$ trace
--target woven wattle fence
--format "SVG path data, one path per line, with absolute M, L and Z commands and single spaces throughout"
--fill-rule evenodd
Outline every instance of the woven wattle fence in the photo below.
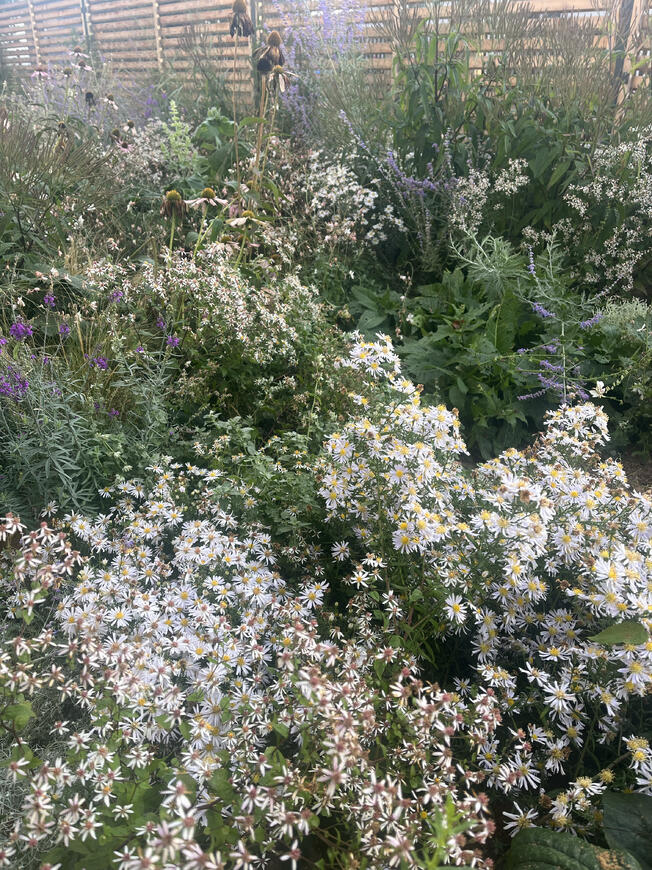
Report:
M 227 78 L 232 78 L 234 42 L 229 35 L 232 0 L 0 0 L 0 59 L 5 68 L 30 71 L 36 67 L 69 62 L 71 48 L 79 44 L 111 64 L 115 70 L 136 79 L 169 68 L 181 74 L 189 69 L 193 61 L 188 55 L 188 28 L 210 38 L 212 63 L 218 62 Z M 596 39 L 600 39 L 601 25 L 610 15 L 612 40 L 615 28 L 617 47 L 628 54 L 619 69 L 625 91 L 650 85 L 650 0 L 617 0 L 607 8 L 605 0 L 531 0 L 526 4 L 530 15 L 553 19 L 569 14 L 596 21 Z M 366 22 L 357 38 L 371 70 L 391 70 L 392 48 L 371 22 L 396 12 L 397 0 L 355 0 Z M 282 31 L 293 23 L 291 5 L 280 0 L 250 0 L 252 19 L 256 22 L 258 42 L 273 27 Z M 249 88 L 252 41 L 240 40 L 235 70 L 238 89 Z M 500 50 L 500 40 L 489 31 L 470 57 L 471 67 L 481 70 L 494 49 Z M 314 0 L 314 24 L 318 27 L 324 6 L 336 9 L 338 0 Z M 426 4 L 417 0 L 408 6 L 426 14 Z

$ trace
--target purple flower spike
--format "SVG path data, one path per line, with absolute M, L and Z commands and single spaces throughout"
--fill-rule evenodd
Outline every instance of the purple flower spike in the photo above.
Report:
M 545 319 L 548 318 L 553 318 L 555 317 L 554 313 L 550 312 L 537 302 L 532 303 L 532 310 L 541 317 Z
M 11 336 L 17 340 L 21 340 L 29 336 L 33 335 L 32 327 L 26 324 L 19 322 L 15 322 L 10 327 L 9 331 Z

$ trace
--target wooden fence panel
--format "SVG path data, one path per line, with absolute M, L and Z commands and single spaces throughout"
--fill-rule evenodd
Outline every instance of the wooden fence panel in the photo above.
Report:
M 18 2 L 0 3 L 0 51 L 2 60 L 8 67 L 17 68 L 33 69 L 40 61 L 37 50 L 28 0 L 18 0 Z
M 271 29 L 285 30 L 297 26 L 297 7 L 306 10 L 313 28 L 321 26 L 323 12 L 319 0 L 248 0 L 258 29 L 253 40 L 240 40 L 234 64 L 234 43 L 229 34 L 232 0 L 0 0 L 0 52 L 3 65 L 30 72 L 37 66 L 66 62 L 74 43 L 92 45 L 102 58 L 111 61 L 115 69 L 136 79 L 167 68 L 181 75 L 191 75 L 204 60 L 220 67 L 228 82 L 242 94 L 251 93 L 251 49 Z M 650 80 L 650 1 L 643 0 L 523 0 L 530 16 L 552 20 L 570 14 L 595 24 L 597 39 L 600 21 L 606 22 L 611 7 L 628 19 L 626 32 L 619 35 L 628 53 L 621 72 L 628 87 L 636 87 Z M 392 48 L 373 23 L 396 12 L 396 0 L 370 0 L 365 8 L 355 0 L 328 0 L 330 9 L 336 9 L 339 2 L 357 13 L 356 39 L 371 71 L 386 75 L 392 67 Z M 494 52 L 501 50 L 500 34 L 492 32 L 493 24 L 489 20 L 479 52 L 471 56 L 471 67 L 480 70 Z M 442 33 L 446 31 L 448 7 L 455 13 L 455 0 L 441 5 Z M 411 8 L 425 12 L 425 2 L 415 0 Z

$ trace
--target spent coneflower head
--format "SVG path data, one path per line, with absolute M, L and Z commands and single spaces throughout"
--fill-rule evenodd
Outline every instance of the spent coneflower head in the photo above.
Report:
M 85 101 L 88 108 L 95 106 L 96 102 L 93 92 L 89 90 L 85 94 Z
M 275 65 L 272 69 L 269 75 L 269 85 L 272 91 L 275 91 L 277 87 L 281 94 L 285 92 L 289 84 L 291 78 L 297 78 L 296 74 L 288 72 L 281 65 Z
M 186 206 L 193 208 L 205 208 L 209 205 L 213 206 L 220 205 L 226 205 L 227 201 L 223 199 L 219 199 L 216 195 L 214 189 L 210 187 L 205 187 L 198 197 L 187 201 Z
M 261 74 L 266 75 L 270 73 L 275 66 L 284 66 L 285 60 L 281 47 L 281 37 L 277 30 L 273 30 L 268 36 L 266 45 L 257 51 L 256 56 L 258 57 L 257 68 Z
M 234 0 L 232 11 L 233 12 L 230 27 L 230 36 L 233 38 L 236 34 L 245 38 L 249 36 L 253 33 L 253 24 L 250 16 L 248 12 L 245 0 Z
M 185 212 L 186 206 L 184 199 L 177 190 L 173 189 L 166 192 L 161 205 L 160 214 L 166 217 L 173 217 L 176 219 L 182 219 Z

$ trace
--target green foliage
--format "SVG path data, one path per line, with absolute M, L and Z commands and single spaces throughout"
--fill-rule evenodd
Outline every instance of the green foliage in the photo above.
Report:
M 609 646 L 617 644 L 638 644 L 645 643 L 648 639 L 648 633 L 645 627 L 639 622 L 629 620 L 614 625 L 589 638 L 591 640 L 596 643 Z
M 506 870 L 564 870 L 642 870 L 641 866 L 634 856 L 626 852 L 610 851 L 598 848 L 568 833 L 559 833 L 540 828 L 531 827 L 523 830 L 515 837 L 505 862 Z
M 603 796 L 604 821 L 603 819 L 604 832 L 607 842 L 612 849 L 627 851 L 638 860 L 641 870 L 650 870 L 652 866 L 652 796 L 644 794 L 626 794 L 608 791 Z
M 168 140 L 162 144 L 162 156 L 173 166 L 180 177 L 190 176 L 194 174 L 197 164 L 197 156 L 192 139 L 191 127 L 183 118 L 174 100 L 170 100 L 170 114 L 169 123 L 163 123 L 163 129 Z
M 47 502 L 55 502 L 63 508 L 90 510 L 98 506 L 98 490 L 126 467 L 140 466 L 159 448 L 166 430 L 167 415 L 163 403 L 163 388 L 171 373 L 168 367 L 131 362 L 124 358 L 112 360 L 110 375 L 96 376 L 83 361 L 76 367 L 59 358 L 30 360 L 26 353 L 18 353 L 12 360 L 30 384 L 21 400 L 0 399 L 0 434 L 4 448 L 0 466 L 2 477 L 1 500 L 6 507 L 26 517 L 37 514 Z
M 64 245 L 73 224 L 81 218 L 88 217 L 88 210 L 102 209 L 108 202 L 115 184 L 110 170 L 111 158 L 99 146 L 92 130 L 88 127 L 78 130 L 51 122 L 36 123 L 15 110 L 0 111 L 0 257 L 25 269 L 48 263 L 59 247 Z

